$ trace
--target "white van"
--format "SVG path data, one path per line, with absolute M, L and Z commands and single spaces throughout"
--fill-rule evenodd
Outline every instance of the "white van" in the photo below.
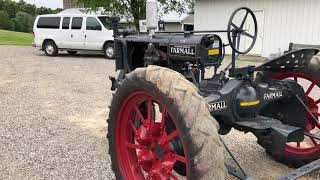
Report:
M 114 41 L 110 18 L 107 16 L 79 14 L 53 14 L 51 15 L 41 15 L 36 18 L 33 31 L 35 36 L 33 46 L 38 47 L 42 50 L 49 56 L 56 56 L 59 51 L 66 51 L 70 54 L 75 54 L 79 51 L 83 50 L 88 51 L 99 51 L 104 53 L 108 59 L 114 59 L 114 46 L 113 41 Z

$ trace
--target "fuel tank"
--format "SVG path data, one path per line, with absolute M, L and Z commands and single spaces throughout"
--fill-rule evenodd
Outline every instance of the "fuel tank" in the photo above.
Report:
M 199 63 L 205 66 L 215 65 L 221 63 L 223 54 L 223 45 L 221 39 L 218 35 L 210 34 L 194 34 L 186 32 L 184 33 L 169 34 L 167 33 L 158 33 L 153 35 L 151 39 L 149 35 L 132 35 L 126 36 L 123 40 L 128 44 L 132 44 L 133 46 L 143 43 L 147 46 L 150 42 L 157 48 L 167 54 L 167 60 L 172 61 L 178 61 L 194 63 Z
M 195 62 L 199 61 L 203 64 L 214 63 L 218 63 L 222 55 L 222 42 L 219 36 L 215 35 L 208 34 L 204 35 L 182 34 L 176 34 L 171 37 L 169 43 L 168 48 L 169 48 L 168 52 L 170 60 L 177 61 L 182 61 Z

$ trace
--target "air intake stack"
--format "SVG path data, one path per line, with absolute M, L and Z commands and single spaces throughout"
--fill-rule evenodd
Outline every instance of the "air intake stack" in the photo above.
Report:
M 147 0 L 146 5 L 146 22 L 147 28 L 149 31 L 149 35 L 152 37 L 155 33 L 156 28 L 157 30 L 158 23 L 157 18 L 158 20 L 157 13 L 157 0 Z

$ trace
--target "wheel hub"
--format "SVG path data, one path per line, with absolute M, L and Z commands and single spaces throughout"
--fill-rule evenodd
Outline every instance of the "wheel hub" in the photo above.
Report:
M 164 148 L 159 144 L 158 144 L 153 148 L 153 152 L 155 152 L 155 153 L 160 160 L 162 160 L 164 158 L 165 152 Z
M 152 176 L 160 178 L 163 178 L 163 173 L 167 174 L 166 171 L 172 171 L 173 166 L 176 161 L 172 152 L 173 151 L 167 140 L 167 135 L 162 127 L 161 123 L 156 123 L 152 121 L 147 121 L 138 128 L 136 135 L 136 140 L 140 143 L 138 144 L 144 145 L 145 149 L 138 151 L 138 161 L 144 171 L 148 172 Z
M 150 146 L 156 143 L 160 137 L 162 132 L 161 129 L 161 125 L 157 124 L 159 123 L 154 123 L 150 121 L 148 121 L 144 123 L 138 128 L 136 135 L 136 139 L 139 143 L 140 144 L 144 145 L 148 145 Z
M 108 47 L 106 50 L 106 54 L 110 57 L 112 57 L 114 53 L 114 49 L 112 47 Z
M 54 50 L 54 47 L 52 45 L 48 45 L 46 48 L 47 53 L 52 54 Z

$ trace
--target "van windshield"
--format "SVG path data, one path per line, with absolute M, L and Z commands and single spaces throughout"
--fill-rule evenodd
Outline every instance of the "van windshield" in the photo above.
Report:
M 111 17 L 105 16 L 99 16 L 98 18 L 104 26 L 106 29 L 112 29 L 112 24 L 110 18 Z

